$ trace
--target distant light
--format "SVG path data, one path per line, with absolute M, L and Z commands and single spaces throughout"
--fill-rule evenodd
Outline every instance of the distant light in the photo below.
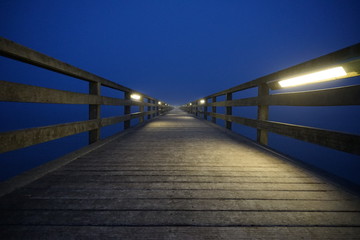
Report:
M 192 104 L 193 103 L 188 104 L 191 106 Z
M 160 101 L 157 103 L 160 105 L 163 103 Z
M 138 100 L 142 99 L 141 98 L 141 95 L 137 94 L 132 94 L 130 95 L 131 99 Z
M 337 67 L 333 68 L 317 72 L 304 75 L 284 80 L 279 81 L 279 85 L 282 87 L 289 87 L 307 84 L 309 83 L 313 83 L 325 81 L 334 80 L 340 77 L 347 75 L 347 74 L 343 67 Z
M 199 102 L 201 103 L 199 104 L 204 104 L 205 102 L 204 98 L 203 100 L 202 98 Z

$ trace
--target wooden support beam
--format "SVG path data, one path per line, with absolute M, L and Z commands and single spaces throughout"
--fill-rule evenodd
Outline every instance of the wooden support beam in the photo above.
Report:
M 335 106 L 356 105 L 360 105 L 360 98 L 357 96 L 360 96 L 360 85 L 353 85 L 349 86 L 307 91 L 294 92 L 275 94 L 258 97 L 253 97 L 233 100 L 229 101 L 225 101 L 209 103 L 207 105 L 212 107 L 243 106 L 269 105 L 294 106 Z
M 269 121 L 263 121 L 252 119 L 236 116 L 229 116 L 224 114 L 214 113 L 209 113 L 214 117 L 227 121 L 231 121 L 251 127 L 264 130 L 308 142 L 320 145 L 342 151 L 354 154 L 360 155 L 360 136 L 358 135 L 351 134 L 323 129 L 309 127 L 291 124 Z
M 123 91 L 127 91 L 132 90 L 119 84 L 110 81 L 83 70 L 41 53 L 26 47 L 4 38 L 0 37 L 0 55 L 20 61 L 43 68 L 60 73 L 83 80 L 94 82 L 98 82 L 105 86 Z
M 97 128 L 90 131 L 89 132 L 89 144 L 91 144 L 99 140 L 100 140 L 100 129 L 101 131 L 100 120 L 101 116 L 100 115 L 100 104 L 90 104 L 89 107 L 89 120 L 95 120 L 98 122 L 98 126 Z M 100 94 L 101 84 L 98 82 L 89 82 L 89 94 L 98 96 L 99 98 Z
M 196 116 L 200 115 L 198 114 L 199 110 L 198 103 L 196 102 L 193 104 L 194 106 L 195 111 L 194 109 L 195 113 L 195 117 Z
M 154 111 L 141 113 L 141 112 L 130 114 L 123 116 L 119 116 L 100 119 L 95 119 L 86 121 L 76 122 L 39 127 L 19 130 L 7 132 L 0 133 L 0 153 L 11 151 L 38 144 L 49 141 L 76 134 L 83 132 L 96 130 L 100 127 L 102 127 L 126 121 L 143 116 L 154 113 Z
M 139 110 L 141 113 L 144 113 L 144 105 L 140 105 L 139 108 Z M 143 123 L 145 119 L 144 120 L 144 115 L 142 114 L 142 115 L 139 119 L 139 123 Z M 142 97 L 141 99 L 141 103 L 143 103 L 144 99 Z
M 257 119 L 261 121 L 265 121 L 268 120 L 268 109 L 269 109 L 268 105 L 266 105 L 260 104 L 262 105 L 258 105 L 258 110 Z M 268 138 L 267 131 L 264 129 L 257 129 L 257 142 L 261 144 L 266 145 L 268 144 Z M 269 94 L 269 87 L 266 85 L 268 84 L 260 84 L 258 88 L 258 96 L 259 98 L 268 96 Z
M 141 112 L 133 113 L 121 116 L 110 117 L 101 119 L 101 127 L 102 127 L 115 124 L 122 122 L 128 121 L 132 119 L 144 117 L 144 116 L 149 115 L 153 113 L 154 113 L 154 111 L 151 111 L 147 112 Z
M 11 102 L 51 103 L 62 104 L 90 104 L 113 105 L 121 105 L 130 104 L 131 102 L 116 98 L 100 96 L 95 94 L 86 94 L 80 93 L 61 90 L 53 89 L 17 83 L 4 81 L 0 80 L 0 101 Z M 135 101 L 132 105 L 136 105 Z
M 1 141 L 0 149 L 0 153 L 6 152 L 27 147 L 33 145 L 65 137 L 83 132 L 95 130 L 99 128 L 99 123 L 97 119 L 85 121 L 61 124 L 35 128 L 25 129 L 15 131 L 0 133 L 0 143 Z
M 263 98 L 265 99 L 260 98 L 260 102 L 263 104 L 273 105 L 300 106 L 335 106 L 356 105 L 360 105 L 360 85 L 352 85 L 354 86 L 349 86 L 333 88 L 317 90 L 300 92 L 294 92 L 278 94 L 271 95 Z
M 208 109 L 207 108 L 208 98 L 205 98 L 205 102 L 203 106 L 203 107 L 204 116 L 203 114 L 204 119 L 208 120 L 207 119 L 208 114 L 207 113 Z
M 127 115 L 131 113 L 131 105 L 125 105 L 124 108 L 124 115 Z M 130 128 L 131 122 L 130 124 L 130 120 L 126 120 L 125 122 L 124 120 L 124 129 L 126 129 Z M 124 92 L 124 99 L 126 100 L 130 100 L 130 92 Z
M 154 103 L 152 110 L 153 108 L 153 112 L 152 116 L 153 118 L 156 117 L 157 113 L 157 100 L 155 99 L 151 100 L 153 101 L 153 105 Z
M 147 119 L 150 120 L 152 115 L 153 114 L 148 113 L 151 111 L 153 110 L 151 109 L 152 107 L 148 105 L 147 110 L 148 112 Z M 151 99 L 147 99 L 147 103 L 150 104 L 151 104 L 152 99 L 151 101 Z
M 127 91 L 131 92 L 133 90 L 124 86 L 101 77 L 61 61 L 46 55 L 24 46 L 2 37 L 0 37 L 0 55 L 9 58 L 36 66 L 66 75 L 79 79 L 91 82 L 99 82 L 103 86 L 104 86 L 122 91 Z M 141 93 L 139 93 L 143 96 L 147 98 L 153 99 L 153 98 Z
M 215 95 L 213 98 L 212 96 L 212 104 L 216 103 L 217 99 Z M 212 113 L 216 113 L 216 107 L 214 104 L 212 107 Z M 212 122 L 215 123 L 216 123 L 216 117 L 212 117 Z
M 231 116 L 232 114 L 232 108 L 231 106 L 227 106 L 226 109 L 226 115 Z M 232 129 L 232 122 L 230 121 L 226 121 L 226 128 L 230 130 Z M 227 93 L 226 95 L 226 99 L 227 101 L 231 101 L 232 99 L 232 93 Z
M 159 102 L 160 101 L 156 100 L 156 105 L 157 103 L 156 108 L 156 116 L 159 116 L 160 114 L 160 107 Z

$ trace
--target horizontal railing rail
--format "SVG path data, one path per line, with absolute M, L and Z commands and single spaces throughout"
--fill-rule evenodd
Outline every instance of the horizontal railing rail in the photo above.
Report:
M 239 85 L 207 96 L 188 103 L 181 107 L 183 110 L 206 119 L 211 116 L 211 122 L 216 123 L 218 118 L 224 120 L 226 129 L 232 129 L 232 123 L 237 123 L 257 129 L 257 136 L 256 141 L 261 144 L 268 145 L 268 132 L 275 133 L 346 152 L 360 155 L 360 137 L 359 135 L 286 123 L 270 121 L 268 120 L 269 112 L 269 106 L 339 106 L 360 105 L 360 85 L 345 86 L 316 90 L 292 92 L 280 93 L 271 93 L 270 90 L 276 90 L 280 88 L 279 84 L 279 80 L 314 72 L 337 66 L 341 66 L 346 70 L 347 74 L 341 78 L 348 78 L 360 75 L 360 43 L 352 46 L 306 62 L 280 71 Z M 233 108 L 238 106 L 257 106 L 257 118 L 253 119 L 233 115 Z M 258 88 L 258 94 L 256 97 L 233 99 L 233 94 L 251 88 Z M 217 107 L 225 107 L 226 111 L 225 114 L 217 113 Z M 218 101 L 219 96 L 225 96 L 225 101 Z M 211 111 L 207 110 L 211 107 Z
M 130 120 L 138 118 L 140 123 L 167 112 L 173 108 L 167 104 L 155 98 L 140 93 L 134 90 L 95 75 L 28 48 L 4 38 L 0 38 L 0 55 L 63 74 L 82 80 L 89 82 L 89 94 L 53 89 L 6 81 L 0 81 L 0 102 L 7 102 L 38 103 L 64 104 L 84 104 L 89 106 L 89 120 L 84 121 L 74 122 L 24 129 L 0 133 L 0 153 L 16 150 L 37 144 L 84 132 L 89 132 L 89 144 L 97 142 L 100 138 L 100 134 L 101 128 L 107 126 L 123 122 L 125 130 L 130 127 Z M 104 118 L 100 118 L 101 105 L 124 106 L 124 115 Z M 117 90 L 124 95 L 124 98 L 118 98 L 102 96 L 100 90 L 101 86 L 108 87 Z M 131 94 L 136 94 L 141 97 L 137 100 L 131 100 Z M 132 113 L 131 106 L 137 106 L 140 112 Z

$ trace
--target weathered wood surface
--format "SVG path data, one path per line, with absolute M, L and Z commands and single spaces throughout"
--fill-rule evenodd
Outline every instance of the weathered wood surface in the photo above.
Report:
M 354 70 L 351 64 L 345 62 L 353 61 L 359 64 L 357 59 L 360 55 L 360 43 L 356 44 L 348 47 L 319 57 L 299 64 L 270 74 L 256 79 L 230 88 L 210 95 L 205 98 L 209 98 L 224 95 L 228 93 L 232 93 L 243 90 L 258 86 L 258 85 L 275 81 L 271 87 L 272 88 L 278 88 L 278 84 L 276 81 L 277 80 L 283 79 L 311 72 L 330 67 L 332 67 L 341 63 L 348 67 L 347 72 L 352 72 Z M 358 75 L 358 73 L 355 74 Z
M 95 119 L 84 121 L 53 125 L 42 127 L 38 127 L 18 130 L 0 133 L 0 154 L 5 152 L 23 148 L 33 145 L 53 140 L 72 135 L 87 131 L 98 129 L 98 128 L 126 121 L 137 118 L 143 116 L 155 113 L 157 111 L 152 111 L 148 112 L 140 112 L 127 114 L 127 115 L 111 117 L 99 119 Z
M 98 82 L 105 86 L 124 91 L 131 91 L 131 89 L 103 78 L 95 75 L 91 73 L 75 67 L 51 57 L 31 49 L 9 40 L 4 38 L 0 37 L 0 55 L 20 61 L 44 68 L 53 71 L 57 72 L 80 79 L 92 82 Z
M 298 125 L 278 122 L 252 119 L 238 116 L 227 115 L 218 113 L 208 112 L 207 114 L 210 116 L 225 120 L 234 122 L 251 127 L 259 129 L 263 129 L 268 131 L 301 140 L 331 148 L 342 151 L 354 154 L 360 155 L 360 135 L 352 134 L 317 128 Z
M 91 94 L 86 94 L 54 89 L 35 86 L 30 85 L 11 82 L 0 80 L 0 101 L 11 102 L 51 103 L 64 104 L 91 104 L 110 105 L 121 106 L 125 105 L 140 106 L 158 106 L 153 103 L 147 103 L 138 101 L 126 100 L 117 98 L 102 96 Z
M 337 106 L 356 105 L 360 105 L 360 100 L 358 96 L 360 95 L 360 85 L 352 85 L 354 86 L 349 86 L 307 91 L 295 92 L 283 93 L 254 97 L 245 98 L 226 101 L 221 101 L 209 103 L 204 104 L 203 106 L 221 107 L 238 106 L 245 106 L 268 105 L 291 106 Z
M 212 127 L 205 121 L 198 120 L 185 113 L 174 111 L 169 114 L 149 123 L 142 128 L 112 142 L 5 196 L 0 199 L 0 239 L 210 239 L 358 239 L 360 235 L 360 201 L 358 197 L 342 191 L 283 159 L 245 141 L 233 138 L 224 131 Z
M 109 87 L 115 89 L 126 92 L 134 92 L 134 90 L 91 73 L 54 58 L 46 55 L 2 37 L 0 37 L 0 56 L 2 56 L 16 60 L 36 66 L 66 75 L 83 80 L 90 82 L 95 82 L 99 83 L 103 86 Z M 157 99 L 151 97 L 141 93 L 138 93 L 145 97 L 157 101 Z

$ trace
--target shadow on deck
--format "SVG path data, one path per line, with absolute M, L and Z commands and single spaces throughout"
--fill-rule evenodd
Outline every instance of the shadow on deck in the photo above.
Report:
M 165 116 L 152 121 L 135 131 L 130 131 L 126 134 L 80 157 L 1 198 L 0 239 L 77 239 L 82 238 L 103 239 L 111 237 L 121 239 L 237 239 L 241 238 L 280 239 L 318 238 L 335 239 L 354 239 L 360 237 L 360 202 L 358 197 L 345 192 L 320 178 L 274 154 L 240 137 L 234 138 L 227 132 L 178 110 L 174 110 Z

